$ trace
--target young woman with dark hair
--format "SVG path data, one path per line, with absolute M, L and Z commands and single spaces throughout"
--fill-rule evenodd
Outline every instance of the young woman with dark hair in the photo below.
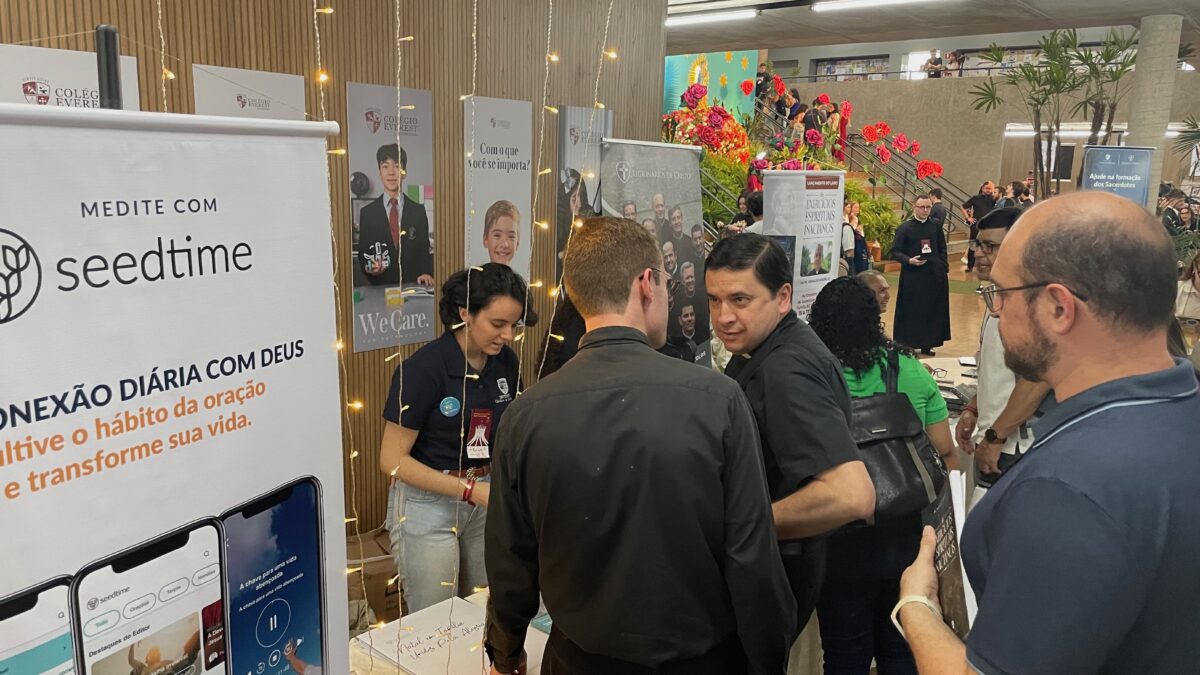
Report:
M 868 675 L 873 659 L 881 675 L 916 674 L 916 666 L 907 644 L 891 623 L 888 615 L 897 597 L 901 574 L 918 552 L 922 525 L 919 513 L 897 522 L 842 530 L 829 537 L 826 576 L 817 608 L 827 675 Z M 810 325 L 840 363 L 852 398 L 862 398 L 886 391 L 882 368 L 886 364 L 889 349 L 899 352 L 898 390 L 907 396 L 936 448 L 951 469 L 956 464 L 955 448 L 949 427 L 947 406 L 934 379 L 910 351 L 891 342 L 884 334 L 875 292 L 861 279 L 850 277 L 831 280 L 819 293 L 811 309 Z
M 439 314 L 446 331 L 397 366 L 382 414 L 386 421 L 380 452 L 380 470 L 393 478 L 390 535 L 393 555 L 401 575 L 409 610 L 414 612 L 454 596 L 469 595 L 473 588 L 487 585 L 483 554 L 483 539 L 490 485 L 491 443 L 502 414 L 521 389 L 518 358 L 509 346 L 519 325 L 534 326 L 538 316 L 527 308 L 527 287 L 523 279 L 505 264 L 491 263 L 457 272 L 443 283 Z M 443 582 L 457 578 L 457 587 Z

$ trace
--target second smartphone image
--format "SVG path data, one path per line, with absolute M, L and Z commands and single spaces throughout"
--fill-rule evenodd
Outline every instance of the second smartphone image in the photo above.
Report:
M 323 596 L 320 488 L 315 478 L 301 478 L 228 512 L 221 517 L 226 538 L 228 618 L 230 670 L 235 675 L 320 675 L 325 667 L 322 625 L 324 615 Z

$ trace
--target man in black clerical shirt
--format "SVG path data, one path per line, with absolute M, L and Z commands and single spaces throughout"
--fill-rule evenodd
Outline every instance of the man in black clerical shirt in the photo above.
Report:
M 873 516 L 875 500 L 874 487 L 850 431 L 851 398 L 839 363 L 808 325 L 795 316 L 792 303 L 792 268 L 782 247 L 767 236 L 745 232 L 718 242 L 706 262 L 706 284 L 714 333 L 734 355 L 725 372 L 745 390 L 758 426 L 781 553 L 798 609 L 798 625 L 802 628 L 812 614 L 824 575 L 825 547 L 822 535 L 851 522 Z
M 773 79 L 768 71 L 768 67 L 766 63 L 760 63 L 757 70 L 755 89 L 755 93 L 756 97 L 761 99 L 766 97 L 772 90 Z
M 795 637 L 795 607 L 776 542 L 761 452 L 750 407 L 737 384 L 714 372 L 654 352 L 666 339 L 667 278 L 656 242 L 638 223 L 611 218 L 588 218 L 573 235 L 564 259 L 564 285 L 589 328 L 574 358 L 512 402 L 497 432 L 485 550 L 491 601 L 486 641 L 495 673 L 524 672 L 522 650 L 529 622 L 539 611 L 539 590 L 554 622 L 540 671 L 545 675 L 670 674 L 689 675 L 784 674 L 790 645 Z
M 978 221 L 988 214 L 995 206 L 997 198 L 995 183 L 989 180 L 982 184 L 978 194 L 972 197 L 962 204 L 963 214 L 970 227 L 970 239 L 975 240 L 978 235 Z M 969 250 L 967 256 L 967 271 L 974 270 L 975 258 L 974 251 Z

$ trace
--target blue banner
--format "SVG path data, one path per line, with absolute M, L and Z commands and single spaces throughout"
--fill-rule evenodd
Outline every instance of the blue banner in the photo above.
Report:
M 1154 149 L 1145 147 L 1106 146 L 1086 146 L 1083 164 L 1083 175 L 1082 188 L 1086 190 L 1095 190 L 1107 192 L 1125 197 L 1143 206 L 1149 205 L 1151 170 Z

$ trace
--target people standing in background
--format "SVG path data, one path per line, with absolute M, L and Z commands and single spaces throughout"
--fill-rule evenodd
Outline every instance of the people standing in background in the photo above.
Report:
M 932 350 L 951 338 L 947 251 L 943 229 L 929 219 L 932 204 L 928 197 L 922 196 L 915 203 L 913 217 L 901 224 L 897 230 L 890 256 L 902 264 L 894 323 L 894 337 L 897 342 L 921 351 L 922 355 L 933 356 Z
M 763 62 L 758 65 L 755 81 L 755 96 L 759 99 L 764 99 L 768 92 L 772 91 L 772 78 L 769 72 L 767 63 Z
M 1003 186 L 1004 187 L 997 186 L 996 190 L 997 198 L 992 209 L 1000 209 L 1015 206 L 1016 200 L 1011 183 Z
M 965 64 L 965 57 L 960 50 L 953 50 L 945 53 L 945 67 L 943 73 L 943 77 L 962 77 Z
M 927 60 L 922 66 L 922 70 L 929 79 L 934 79 L 941 78 L 946 69 L 940 51 L 935 48 Z
M 528 306 L 528 292 L 524 280 L 506 265 L 490 263 L 454 274 L 443 284 L 438 315 L 447 331 L 402 362 L 395 370 L 382 414 L 386 421 L 380 450 L 379 469 L 393 480 L 391 546 L 410 611 L 418 611 L 455 596 L 464 596 L 487 584 L 483 555 L 484 530 L 490 490 L 491 448 L 497 424 L 521 388 L 518 358 L 510 347 L 516 326 L 523 320 L 528 327 L 536 324 L 537 316 Z M 458 586 L 445 584 L 457 571 Z
M 880 674 L 916 673 L 912 652 L 888 618 L 898 593 L 901 574 L 918 552 L 922 523 L 920 511 L 890 522 L 836 531 L 829 537 L 825 579 L 817 609 L 823 651 L 825 675 L 869 675 L 873 660 Z M 864 398 L 887 392 L 884 369 L 888 367 L 890 351 L 896 354 L 898 367 L 896 391 L 906 395 L 928 436 L 949 470 L 956 468 L 957 455 L 949 427 L 948 410 L 936 381 L 908 349 L 895 344 L 884 336 L 876 294 L 858 278 L 841 278 L 830 281 L 819 293 L 811 308 L 810 326 L 840 362 L 852 398 Z
M 997 197 L 995 184 L 989 180 L 982 184 L 978 194 L 972 197 L 962 204 L 963 214 L 970 228 L 970 239 L 976 239 L 978 232 L 976 223 L 995 207 Z M 966 265 L 966 271 L 970 272 L 974 269 L 975 259 L 973 251 L 968 251 Z
M 1174 313 L 1184 335 L 1185 343 L 1190 350 L 1195 351 L 1194 346 L 1200 337 L 1200 250 L 1191 257 L 1177 284 Z
M 432 287 L 434 266 L 430 240 L 430 229 L 425 207 L 402 193 L 407 173 L 407 152 L 394 143 L 379 147 L 376 156 L 383 192 L 377 200 L 373 200 L 361 208 L 359 216 L 358 262 L 369 284 L 394 286 L 405 283 Z
M 1179 206 L 1180 223 L 1181 231 L 1189 232 L 1200 229 L 1200 220 L 1191 204 L 1185 202 Z
M 632 201 L 627 201 L 622 204 L 622 217 L 629 220 L 637 221 L 638 211 L 636 203 Z
M 899 602 L 894 611 L 922 672 L 1171 674 L 1195 672 L 1195 636 L 1200 635 L 1200 589 L 1195 573 L 1200 554 L 1200 500 L 1195 499 L 1200 473 L 1200 395 L 1193 366 L 1168 355 L 1175 256 L 1172 244 L 1152 215 L 1126 198 L 1098 192 L 1080 192 L 1056 196 L 1026 212 L 1008 234 L 990 275 L 996 287 L 983 294 L 988 311 L 997 318 L 1008 364 L 1019 377 L 1051 385 L 1059 405 L 1037 423 L 1037 445 L 989 493 L 966 520 L 961 539 L 962 562 L 979 603 L 965 646 L 945 623 L 937 604 L 939 582 L 933 558 L 937 538 L 932 528 L 925 528 L 918 557 L 902 576 Z M 1087 242 L 1087 255 L 1080 255 L 1080 242 Z
M 808 111 L 802 117 L 806 144 L 809 130 L 815 130 L 820 132 L 827 120 L 826 112 L 822 109 L 822 105 L 818 99 L 814 99 Z
M 771 238 L 756 234 L 741 234 L 718 242 L 706 263 L 706 283 L 714 332 L 735 356 L 725 372 L 746 391 L 759 429 L 775 523 L 785 567 L 798 607 L 798 627 L 808 623 L 818 595 L 825 568 L 825 541 L 823 535 L 850 522 L 872 517 L 876 492 L 850 431 L 851 400 L 840 366 L 809 325 L 798 318 L 792 305 L 793 269 L 783 248 Z
M 943 191 L 939 188 L 935 187 L 930 189 L 928 196 L 932 204 L 930 214 L 930 220 L 934 222 L 944 230 L 948 214 L 945 206 L 943 203 Z
M 995 317 L 985 313 L 980 332 L 980 346 L 976 357 L 978 378 L 977 395 L 964 407 L 956 427 L 956 435 L 959 446 L 974 458 L 976 492 L 968 497 L 968 507 L 974 506 L 1001 475 L 1023 457 L 1034 444 L 1031 422 L 1053 403 L 1049 388 L 1045 383 L 1027 381 L 1017 376 L 1005 363 L 1005 351 L 1000 339 L 999 324 Z M 1023 212 L 1015 208 L 994 209 L 979 222 L 979 236 L 969 244 L 976 251 L 977 273 L 981 281 L 990 282 L 993 265 L 1002 248 L 1008 233 Z
M 872 268 L 872 259 L 869 245 L 866 240 L 865 231 L 861 218 L 861 203 L 852 201 L 850 213 L 850 224 L 854 231 L 854 264 L 852 268 L 853 274 L 857 274 Z
M 763 192 L 758 191 L 751 194 L 748 203 L 753 223 L 743 229 L 744 231 L 753 233 L 762 234 L 764 226 L 763 221 L 764 215 Z
M 574 234 L 564 265 L 564 284 L 589 328 L 577 355 L 553 375 L 532 386 L 509 408 L 498 434 L 487 536 L 487 568 L 491 582 L 485 645 L 494 673 L 526 672 L 523 648 L 530 621 L 539 611 L 539 592 L 554 621 L 540 671 L 546 675 L 594 675 L 614 673 L 654 673 L 688 675 L 783 674 L 795 634 L 795 610 L 772 527 L 769 497 L 752 413 L 737 385 L 719 374 L 654 353 L 666 340 L 668 289 L 656 241 L 635 224 L 615 218 L 590 218 Z
M 1162 225 L 1171 236 L 1178 235 L 1184 231 L 1180 211 L 1181 207 L 1185 204 L 1186 195 L 1182 190 L 1175 188 L 1170 190 L 1160 202 L 1162 208 L 1161 215 Z

